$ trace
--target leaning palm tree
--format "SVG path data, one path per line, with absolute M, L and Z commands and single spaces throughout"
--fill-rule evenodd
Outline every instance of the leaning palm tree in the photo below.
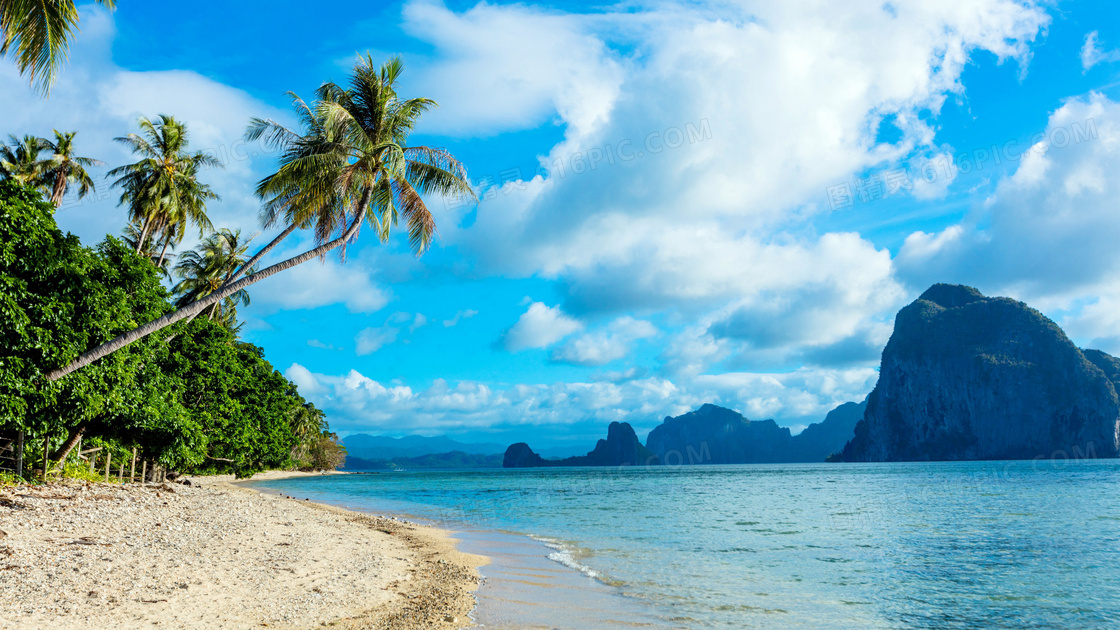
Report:
M 207 237 L 196 250 L 190 250 L 180 255 L 174 268 L 175 274 L 182 280 L 171 289 L 176 296 L 175 303 L 176 307 L 184 307 L 218 290 L 227 283 L 246 261 L 245 255 L 250 241 L 242 239 L 240 230 L 231 230 L 223 228 Z M 232 328 L 237 325 L 237 306 L 251 304 L 247 289 L 242 289 L 209 306 L 199 314 Z
M 69 40 L 79 21 L 79 15 L 73 0 L 0 0 L 0 55 L 13 51 L 19 71 L 35 84 L 43 95 L 47 95 L 55 79 L 59 68 L 68 56 Z M 115 8 L 115 0 L 94 0 L 99 4 L 111 10 Z
M 188 153 L 189 138 L 186 126 L 169 115 L 162 115 L 154 122 L 143 116 L 138 121 L 141 133 L 115 138 L 142 158 L 137 162 L 110 170 L 108 175 L 117 179 L 111 186 L 122 189 L 120 203 L 128 208 L 130 222 L 139 222 L 141 229 L 136 245 L 137 254 L 146 251 L 150 240 L 161 242 L 164 255 L 169 244 L 181 242 L 187 223 L 195 224 L 201 237 L 213 227 L 205 212 L 206 201 L 219 199 L 209 186 L 198 181 L 199 170 L 206 167 L 221 167 L 220 160 L 203 152 Z
M 50 200 L 57 208 L 61 206 L 64 197 L 72 184 L 78 186 L 78 198 L 80 199 L 96 189 L 92 179 L 85 169 L 87 167 L 102 165 L 101 161 L 91 158 L 74 156 L 74 139 L 76 132 L 64 133 L 54 130 L 54 141 L 43 140 L 46 149 L 51 155 L 42 167 L 44 182 L 51 186 Z
M 428 248 L 435 233 L 435 223 L 422 195 L 475 195 L 466 178 L 466 168 L 447 151 L 423 146 L 409 147 L 406 141 L 422 114 L 437 105 L 429 99 L 400 99 L 394 87 L 403 67 L 396 57 L 377 67 L 368 55 L 355 65 L 347 88 L 328 82 L 317 91 L 318 100 L 310 106 L 294 98 L 305 127 L 301 135 L 268 120 L 254 120 L 247 133 L 249 140 L 262 139 L 282 149 L 279 170 L 259 183 L 258 192 L 264 202 L 264 221 L 285 222 L 286 228 L 239 269 L 225 286 L 203 298 L 86 352 L 66 366 L 48 373 L 49 380 L 56 380 L 151 333 L 197 313 L 260 280 L 342 247 L 357 237 L 363 223 L 368 222 L 383 242 L 389 237 L 391 227 L 404 220 L 412 249 L 419 256 Z M 312 227 L 317 245 L 298 255 L 254 272 L 254 266 L 265 254 L 296 229 Z
M 18 183 L 25 186 L 33 186 L 44 191 L 44 160 L 40 159 L 40 154 L 47 148 L 44 140 L 36 136 L 26 135 L 21 138 L 9 134 L 9 144 L 0 144 L 0 178 L 13 180 Z

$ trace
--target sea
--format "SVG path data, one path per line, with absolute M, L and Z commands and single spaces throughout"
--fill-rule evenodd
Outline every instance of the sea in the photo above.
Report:
M 587 630 L 628 628 L 757 629 L 1065 629 L 1120 628 L 1120 460 L 1067 459 L 1005 462 L 813 464 L 427 471 L 312 477 L 253 482 L 258 488 L 377 514 L 401 516 L 453 530 L 462 550 L 489 556 L 473 619 L 485 628 Z

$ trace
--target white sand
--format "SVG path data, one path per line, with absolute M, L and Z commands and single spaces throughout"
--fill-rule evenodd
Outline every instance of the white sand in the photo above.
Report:
M 0 615 L 0 628 L 306 628 L 328 625 L 353 628 L 466 628 L 481 558 L 458 553 L 444 531 L 263 494 L 227 483 L 225 479 L 204 478 L 201 486 L 88 484 L 0 489 Z

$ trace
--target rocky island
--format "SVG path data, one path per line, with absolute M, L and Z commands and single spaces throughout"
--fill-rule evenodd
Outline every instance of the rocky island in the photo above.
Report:
M 812 462 L 822 462 L 830 455 L 838 452 L 853 435 L 856 423 L 862 418 L 866 403 L 844 403 L 829 413 L 822 422 L 812 424 L 796 436 L 787 428 L 778 426 L 774 420 L 751 421 L 736 411 L 712 404 L 706 404 L 691 412 L 675 417 L 666 417 L 662 424 L 652 430 L 644 447 L 628 423 L 610 423 L 607 440 L 600 440 L 594 450 L 583 456 L 555 460 L 542 458 L 525 443 L 512 444 L 505 452 L 503 464 L 505 468 L 564 466 L 676 465 Z
M 586 455 L 555 460 L 545 459 L 536 453 L 525 443 L 515 443 L 506 450 L 503 461 L 503 468 L 516 468 L 560 466 L 602 466 L 653 465 L 658 463 L 656 458 L 638 439 L 631 425 L 627 423 L 612 422 L 609 426 L 607 440 L 600 439 L 593 450 Z
M 838 459 L 852 461 L 1026 459 L 1058 457 L 1117 457 L 1120 444 L 1120 402 L 1117 395 L 1120 360 L 1097 350 L 1079 350 L 1053 321 L 1021 302 L 1004 297 L 988 298 L 972 287 L 937 284 L 897 314 L 893 333 L 883 353 L 879 380 L 868 400 L 865 415 Z

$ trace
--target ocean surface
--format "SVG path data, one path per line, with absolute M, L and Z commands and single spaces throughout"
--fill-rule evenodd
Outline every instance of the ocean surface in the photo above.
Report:
M 698 466 L 651 468 L 586 468 L 411 472 L 317 477 L 258 482 L 254 486 L 379 514 L 398 514 L 431 521 L 458 532 L 464 550 L 492 556 L 474 617 L 487 628 L 622 628 L 785 629 L 956 628 L 1120 628 L 1120 460 L 1023 462 Z

